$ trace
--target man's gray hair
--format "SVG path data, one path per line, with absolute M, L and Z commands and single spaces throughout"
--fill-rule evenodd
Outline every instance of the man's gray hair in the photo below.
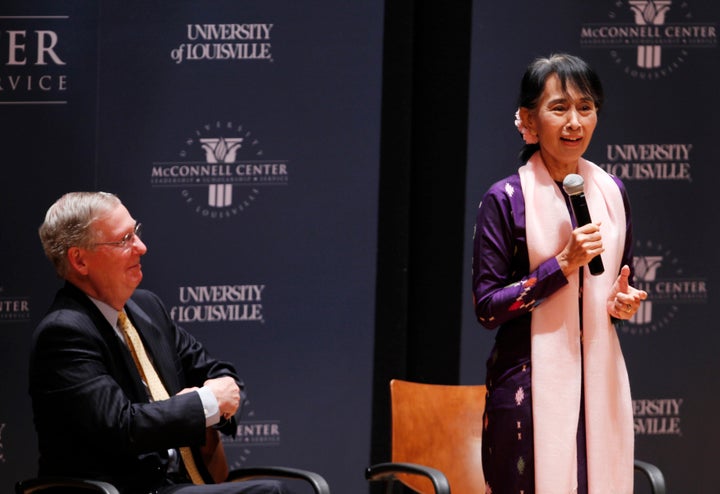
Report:
M 60 197 L 47 211 L 44 222 L 39 228 L 38 232 L 46 255 L 54 265 L 57 273 L 61 278 L 65 278 L 69 267 L 67 255 L 68 249 L 74 246 L 89 248 L 93 242 L 95 233 L 91 228 L 92 222 L 122 203 L 116 195 L 106 192 L 71 192 Z

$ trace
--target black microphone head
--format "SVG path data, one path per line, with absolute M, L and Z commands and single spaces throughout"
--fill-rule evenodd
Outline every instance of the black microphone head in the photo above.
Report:
M 563 181 L 563 188 L 568 195 L 574 195 L 578 194 L 583 193 L 584 187 L 584 179 L 580 175 L 576 174 L 567 174 Z

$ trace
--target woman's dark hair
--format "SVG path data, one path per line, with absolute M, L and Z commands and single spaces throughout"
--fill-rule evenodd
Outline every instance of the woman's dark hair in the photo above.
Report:
M 561 53 L 552 55 L 547 58 L 537 58 L 528 66 L 521 82 L 520 93 L 518 99 L 518 106 L 527 108 L 531 110 L 535 109 L 543 92 L 547 80 L 552 74 L 556 74 L 560 81 L 563 92 L 567 90 L 568 83 L 577 88 L 581 93 L 591 96 L 598 111 L 602 107 L 604 100 L 603 88 L 599 78 L 590 66 L 583 60 L 575 56 Z M 526 144 L 519 155 L 523 163 L 528 160 L 533 153 L 539 149 L 539 144 Z

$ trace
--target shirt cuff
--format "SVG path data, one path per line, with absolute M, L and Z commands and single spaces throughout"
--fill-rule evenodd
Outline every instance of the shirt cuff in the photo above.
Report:
M 217 400 L 211 390 L 208 387 L 204 386 L 197 390 L 199 396 L 202 402 L 204 412 L 206 420 L 206 427 L 210 427 L 220 422 L 220 415 L 219 406 Z

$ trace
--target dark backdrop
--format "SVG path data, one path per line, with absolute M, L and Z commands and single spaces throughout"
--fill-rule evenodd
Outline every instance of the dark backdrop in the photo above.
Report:
M 26 367 L 31 333 L 60 284 L 41 251 L 36 231 L 49 204 L 69 190 L 106 190 L 116 192 L 143 226 L 147 246 L 143 286 L 160 294 L 174 318 L 203 341 L 214 355 L 235 362 L 249 392 L 237 439 L 225 445 L 232 466 L 278 464 L 320 471 L 331 484 L 355 493 L 367 489 L 362 474 L 370 447 L 381 76 L 383 2 L 186 0 L 180 1 L 77 0 L 65 1 L 5 1 L 0 9 L 0 155 L 3 171 L 0 227 L 4 256 L 0 273 L 2 370 L 0 492 L 9 492 L 14 481 L 34 474 L 37 454 L 27 391 Z
M 215 354 L 236 362 L 250 390 L 240 441 L 226 445 L 234 465 L 273 463 L 309 468 L 326 475 L 334 491 L 366 492 L 362 472 L 367 463 L 389 459 L 388 380 L 394 377 L 441 383 L 483 383 L 484 362 L 493 338 L 474 321 L 470 299 L 470 239 L 477 201 L 489 184 L 513 171 L 520 140 L 512 124 L 518 81 L 526 64 L 535 56 L 568 50 L 586 58 L 599 70 L 609 97 L 587 158 L 620 174 L 629 189 L 635 218 L 638 262 L 647 267 L 641 279 L 652 293 L 650 310 L 621 330 L 635 398 L 638 455 L 663 467 L 670 487 L 710 493 L 711 455 L 704 445 L 718 440 L 712 414 L 717 405 L 713 352 L 717 344 L 711 297 L 719 263 L 713 255 L 717 212 L 710 187 L 717 173 L 712 156 L 718 57 L 715 32 L 719 11 L 715 3 L 668 1 L 665 17 L 644 16 L 654 26 L 697 28 L 681 40 L 664 31 L 658 67 L 638 67 L 635 55 L 643 40 L 592 36 L 638 25 L 628 1 L 585 4 L 563 0 L 503 4 L 466 0 L 441 4 L 428 1 L 204 1 L 6 1 L 0 9 L 0 208 L 0 236 L 5 260 L 0 264 L 0 384 L 0 490 L 8 492 L 14 480 L 34 474 L 37 453 L 26 390 L 26 363 L 30 334 L 59 284 L 40 249 L 36 231 L 49 204 L 67 190 L 104 189 L 118 193 L 146 228 L 145 286 L 159 293 L 180 323 L 204 340 Z M 238 39 L 218 39 L 220 25 L 253 25 Z M 187 177 L 191 167 L 217 165 L 213 177 Z M 225 286 L 242 292 L 243 298 L 223 298 Z M 220 52 L 213 44 L 234 45 Z

